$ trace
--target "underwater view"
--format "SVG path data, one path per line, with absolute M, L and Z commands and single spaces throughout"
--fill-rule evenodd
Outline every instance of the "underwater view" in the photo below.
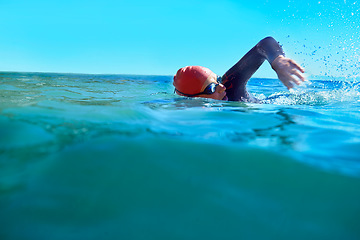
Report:
M 174 93 L 171 76 L 72 74 L 0 72 L 0 239 L 255 239 L 359 239 L 360 193 L 360 95 L 359 82 L 341 79 L 326 80 L 314 79 L 290 92 L 276 79 L 251 78 L 248 86 L 253 95 L 262 100 L 263 104 L 221 101 L 208 99 L 180 97 Z

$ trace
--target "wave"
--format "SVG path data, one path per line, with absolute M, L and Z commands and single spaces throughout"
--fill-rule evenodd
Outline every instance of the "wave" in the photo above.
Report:
M 220 145 L 156 137 L 126 138 L 114 134 L 96 138 L 86 142 L 75 144 L 23 170 L 20 178 L 16 178 L 18 186 L 1 193 L 0 223 L 3 227 L 1 233 L 7 239 L 28 239 L 29 233 L 33 239 L 46 239 L 51 237 L 75 239 L 79 236 L 97 236 L 103 239 L 122 238 L 143 239 L 144 235 L 154 239 L 192 238 L 192 236 L 201 236 L 207 239 L 237 239 L 241 238 L 262 239 L 270 238 L 285 239 L 293 238 L 296 232 L 296 239 L 303 239 L 309 236 L 320 239 L 342 238 L 353 239 L 360 235 L 359 229 L 354 227 L 357 223 L 360 179 L 324 172 L 293 161 L 281 154 L 265 150 Z M 52 232 L 33 231 L 50 227 Z M 3 174 L 2 179 L 16 179 Z

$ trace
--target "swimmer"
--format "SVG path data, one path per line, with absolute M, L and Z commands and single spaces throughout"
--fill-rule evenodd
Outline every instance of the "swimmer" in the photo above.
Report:
M 217 75 L 207 68 L 199 66 L 189 66 L 179 69 L 174 77 L 173 85 L 175 86 L 175 92 L 179 95 L 189 97 L 195 97 L 210 98 L 218 100 L 240 101 L 247 102 L 260 102 L 250 94 L 246 89 L 246 85 L 251 76 L 255 73 L 265 60 L 269 62 L 273 70 L 276 72 L 279 79 L 289 90 L 294 87 L 294 84 L 299 85 L 306 80 L 302 73 L 304 73 L 304 69 L 293 60 L 285 57 L 283 49 L 275 39 L 271 37 L 267 37 L 262 40 L 247 53 L 232 67 L 221 77 Z

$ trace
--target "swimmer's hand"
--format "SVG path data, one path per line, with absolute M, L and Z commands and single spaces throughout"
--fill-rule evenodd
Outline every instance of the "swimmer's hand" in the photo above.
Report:
M 291 59 L 285 58 L 284 56 L 280 55 L 271 63 L 272 68 L 274 69 L 277 74 L 279 79 L 289 90 L 294 87 L 294 83 L 297 85 L 299 85 L 306 80 L 302 73 L 304 73 L 304 69 L 293 60 Z

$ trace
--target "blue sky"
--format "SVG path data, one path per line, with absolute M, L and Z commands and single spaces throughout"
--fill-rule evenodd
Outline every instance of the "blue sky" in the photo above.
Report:
M 213 0 L 151 1 L 133 0 L 129 1 L 101 0 L 69 0 L 55 1 L 34 0 L 30 1 L 20 0 L 0 1 L 0 71 L 62 72 L 132 74 L 173 75 L 179 67 L 190 65 L 200 65 L 208 67 L 218 74 L 222 74 L 235 63 L 252 47 L 265 36 L 273 36 L 283 45 L 288 57 L 293 58 L 306 67 L 308 75 L 356 75 L 359 67 L 359 14 L 360 2 L 344 0 L 330 2 L 326 1 L 265 0 L 239 1 L 225 0 L 217 1 Z M 266 62 L 255 76 L 272 78 L 276 76 Z

